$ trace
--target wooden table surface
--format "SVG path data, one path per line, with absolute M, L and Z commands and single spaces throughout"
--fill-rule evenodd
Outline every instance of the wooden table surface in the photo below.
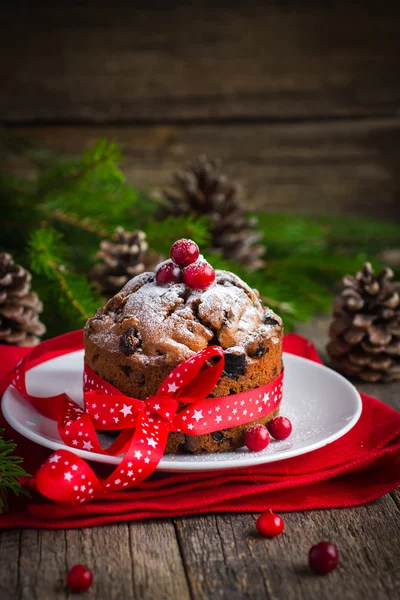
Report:
M 381 2 L 306 4 L 289 0 L 279 7 L 273 3 L 233 0 L 228 4 L 221 1 L 180 3 L 152 9 L 147 2 L 96 2 L 96 9 L 70 2 L 67 10 L 59 3 L 27 3 L 22 11 L 10 2 L 2 12 L 0 27 L 1 80 L 0 111 L 4 123 L 15 133 L 59 151 L 75 153 L 101 136 L 113 136 L 125 146 L 125 173 L 138 185 L 157 191 L 166 185 L 173 170 L 202 152 L 225 159 L 227 171 L 246 184 L 246 205 L 268 210 L 367 215 L 399 219 L 400 171 L 400 54 L 398 50 L 398 9 L 384 10 Z M 286 533 L 272 541 L 255 536 L 255 514 L 216 515 L 113 525 L 99 528 L 59 531 L 15 530 L 0 532 L 0 600 L 59 600 L 70 597 L 63 584 L 67 568 L 80 561 L 94 569 L 95 581 L 87 597 L 99 600 L 158 599 L 289 599 L 298 600 L 393 599 L 400 596 L 400 493 L 396 491 L 364 507 L 285 514 Z M 322 538 L 337 542 L 341 555 L 341 568 L 324 578 L 311 576 L 305 566 L 309 547 Z M 363 390 L 400 411 L 400 384 L 359 386 Z M 322 351 L 326 337 L 327 319 L 322 318 L 300 328 Z M 6 156 L 2 164 L 25 172 L 27 167 Z

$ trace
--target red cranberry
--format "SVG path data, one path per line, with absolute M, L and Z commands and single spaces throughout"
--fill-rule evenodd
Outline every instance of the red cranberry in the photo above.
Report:
M 245 444 L 249 450 L 257 452 L 266 449 L 270 441 L 270 437 L 268 431 L 264 425 L 260 424 L 256 424 L 258 425 L 253 425 L 247 428 L 244 435 L 244 440 Z
M 79 564 L 72 567 L 67 576 L 67 585 L 70 590 L 74 592 L 82 592 L 87 590 L 91 585 L 93 580 L 93 576 L 92 571 L 85 566 L 80 564 Z
M 199 255 L 199 249 L 196 243 L 191 240 L 187 239 L 180 239 L 173 244 L 171 248 L 170 255 L 173 261 L 178 265 L 182 267 L 185 267 L 193 263 L 198 259 Z
M 279 416 L 274 418 L 267 423 L 267 427 L 269 432 L 274 439 L 279 440 L 284 440 L 288 438 L 292 431 L 292 425 L 291 421 L 287 418 L 283 416 Z
M 172 283 L 177 283 L 182 282 L 183 278 L 181 269 L 171 260 L 168 260 L 163 263 L 157 268 L 156 273 L 156 281 L 158 285 L 166 285 Z
M 211 286 L 215 279 L 215 272 L 209 263 L 203 260 L 200 260 L 190 265 L 184 269 L 184 280 L 186 285 L 194 289 L 205 289 Z
M 310 549 L 309 554 L 309 567 L 317 574 L 326 574 L 335 569 L 338 565 L 339 559 L 339 555 L 337 547 L 335 544 L 325 541 L 321 541 Z
M 280 515 L 275 514 L 271 512 L 267 512 L 260 515 L 257 520 L 256 525 L 257 529 L 262 536 L 270 537 L 274 537 L 282 533 L 284 529 L 284 522 Z

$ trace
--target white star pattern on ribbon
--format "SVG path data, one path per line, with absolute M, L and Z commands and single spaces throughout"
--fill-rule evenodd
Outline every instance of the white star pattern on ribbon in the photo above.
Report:
M 175 382 L 170 383 L 172 384 L 168 384 L 168 391 L 171 392 L 176 392 L 179 388 L 180 387 L 176 385 Z
M 123 407 L 119 412 L 123 413 L 123 414 L 125 418 L 128 414 L 132 414 L 132 405 L 128 406 L 125 404 L 124 403 Z
M 88 451 L 92 450 L 93 447 L 90 441 L 85 442 L 84 440 L 83 445 L 83 449 L 88 450 Z
M 153 446 L 151 447 L 156 448 L 157 444 L 157 442 L 152 438 L 146 438 L 147 440 L 148 445 Z
M 64 475 L 64 479 L 68 481 L 71 481 L 73 476 L 72 475 L 70 472 L 66 472 Z
M 192 418 L 196 420 L 197 423 L 199 420 L 204 418 L 201 409 L 200 411 L 194 410 L 194 412 L 192 416 Z
M 134 451 L 135 458 L 140 459 L 142 456 L 142 454 L 140 450 L 136 451 Z
M 49 458 L 49 462 L 52 463 L 58 463 L 58 461 L 59 461 L 61 457 L 59 455 L 55 454 Z

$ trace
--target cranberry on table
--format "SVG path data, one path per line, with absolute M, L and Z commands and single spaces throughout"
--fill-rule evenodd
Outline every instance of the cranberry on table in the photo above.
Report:
M 181 269 L 170 259 L 159 266 L 156 271 L 156 281 L 158 285 L 166 285 L 172 283 L 178 283 L 182 282 L 183 278 Z
M 338 550 L 336 545 L 327 541 L 322 541 L 310 548 L 309 555 L 309 566 L 314 573 L 324 575 L 332 571 L 338 566 L 339 558 Z
M 74 592 L 82 592 L 87 590 L 91 586 L 93 579 L 93 575 L 91 570 L 84 565 L 79 564 L 72 567 L 68 573 L 67 578 L 67 585 L 70 590 Z
M 292 425 L 291 421 L 287 418 L 283 416 L 279 416 L 274 418 L 267 423 L 267 427 L 269 432 L 274 439 L 279 440 L 284 440 L 288 438 L 292 431 Z
M 284 529 L 284 522 L 280 515 L 275 514 L 270 511 L 262 514 L 259 516 L 256 522 L 256 526 L 259 533 L 266 537 L 274 537 L 282 533 Z
M 187 239 L 180 239 L 173 244 L 171 248 L 170 255 L 173 261 L 178 265 L 182 267 L 185 267 L 193 263 L 198 259 L 199 255 L 199 249 L 196 243 L 191 240 Z
M 201 260 L 189 265 L 189 266 L 184 269 L 184 280 L 185 284 L 193 289 L 205 289 L 209 287 L 214 283 L 215 279 L 215 272 L 211 265 L 205 261 Z
M 257 452 L 264 450 L 268 445 L 270 441 L 270 437 L 267 428 L 261 424 L 256 424 L 258 425 L 253 425 L 247 428 L 244 435 L 244 440 L 245 444 L 249 450 Z

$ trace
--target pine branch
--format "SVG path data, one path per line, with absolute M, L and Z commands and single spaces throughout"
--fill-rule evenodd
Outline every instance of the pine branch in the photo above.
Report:
M 0 220 L 0 250 L 10 252 L 18 260 L 23 259 L 27 238 L 32 230 L 39 225 L 40 221 L 41 215 L 35 200 L 35 188 L 33 182 L 22 180 L 16 177 L 7 175 L 0 177 L 0 205 L 2 209 L 2 216 Z
M 90 233 L 95 235 L 101 239 L 108 236 L 110 232 L 106 229 L 99 228 L 88 218 L 81 219 L 77 214 L 71 213 L 67 214 L 60 210 L 56 208 L 49 216 L 50 220 L 53 221 L 69 225 L 80 230 L 85 233 Z
M 353 256 L 358 253 L 377 255 L 381 251 L 390 246 L 400 246 L 400 224 L 359 217 L 315 216 L 308 216 L 273 213 L 256 213 L 260 228 L 265 231 L 265 239 L 269 255 L 276 257 L 293 255 L 300 256 L 307 254 L 329 256 Z
M 54 262 L 50 261 L 49 264 L 53 270 L 54 276 L 57 280 L 63 293 L 70 302 L 75 309 L 78 314 L 85 320 L 86 320 L 92 315 L 88 312 L 87 312 L 79 301 L 74 295 L 72 290 L 72 286 L 68 283 L 67 278 L 65 271 L 62 267 L 58 265 Z
M 67 261 L 68 249 L 64 243 L 60 233 L 50 227 L 36 230 L 32 235 L 29 242 L 30 263 L 32 271 L 38 275 L 43 276 L 57 285 L 50 285 L 44 293 L 48 300 L 42 296 L 45 306 L 60 305 L 72 322 L 72 328 L 81 327 L 84 323 L 95 311 L 102 302 L 86 277 L 71 271 Z
M 118 225 L 128 228 L 136 228 L 140 219 L 154 212 L 152 200 L 129 184 L 119 167 L 121 159 L 120 148 L 116 143 L 101 139 L 93 147 L 86 150 L 81 158 L 61 160 L 42 174 L 38 182 L 38 195 L 42 211 L 51 218 L 59 219 L 61 214 L 76 225 L 81 221 L 94 230 L 112 233 Z
M 28 495 L 27 491 L 22 486 L 20 482 L 20 478 L 29 476 L 21 466 L 22 458 L 13 455 L 13 453 L 16 448 L 16 444 L 10 440 L 5 440 L 3 436 L 4 430 L 0 428 L 0 514 L 8 508 L 8 495 L 11 493 L 17 496 L 21 494 Z

